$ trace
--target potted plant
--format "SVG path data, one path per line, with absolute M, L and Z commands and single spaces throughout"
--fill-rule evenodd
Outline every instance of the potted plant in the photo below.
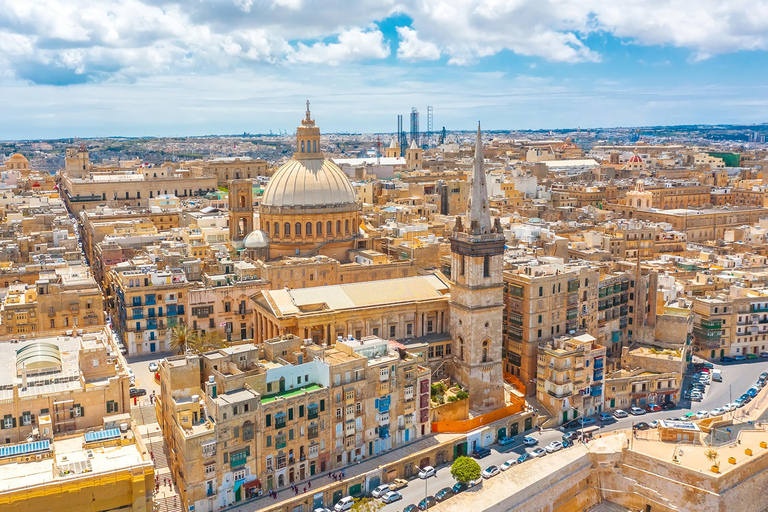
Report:
M 711 472 L 719 473 L 719 461 L 718 452 L 714 449 L 711 448 L 705 452 L 705 456 L 713 463 L 711 467 Z

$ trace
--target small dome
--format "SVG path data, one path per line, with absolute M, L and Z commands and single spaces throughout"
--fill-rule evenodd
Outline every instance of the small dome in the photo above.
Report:
M 292 159 L 281 166 L 270 179 L 264 191 L 261 203 L 263 207 L 292 207 L 319 208 L 342 205 L 356 204 L 356 196 L 349 179 L 339 167 L 330 160 L 319 159 Z
M 269 243 L 268 236 L 263 231 L 259 230 L 254 230 L 246 236 L 246 237 L 243 241 L 244 247 L 253 249 L 260 248 L 268 247 Z
M 642 158 L 639 155 L 635 154 L 629 160 L 630 163 L 635 162 L 642 162 Z
M 16 153 L 9 158 L 9 161 L 20 162 L 28 162 L 28 160 L 20 153 Z

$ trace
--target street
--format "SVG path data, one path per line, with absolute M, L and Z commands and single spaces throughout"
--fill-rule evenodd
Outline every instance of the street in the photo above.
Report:
M 149 363 L 154 361 L 159 364 L 163 356 L 160 357 L 156 354 L 142 354 L 142 355 L 126 357 L 129 366 L 135 376 L 135 389 L 146 389 L 147 395 L 138 398 L 137 402 L 139 406 L 149 404 L 149 397 L 154 391 L 156 395 L 160 395 L 160 386 L 158 382 L 154 380 L 154 374 L 148 370 Z M 130 404 L 133 406 L 133 399 Z
M 620 419 L 602 423 L 597 420 L 596 425 L 600 427 L 602 433 L 631 428 L 632 423 L 647 422 L 669 418 L 677 418 L 689 412 L 708 411 L 726 404 L 737 398 L 756 382 L 761 373 L 768 370 L 768 362 L 764 360 L 741 361 L 743 362 L 725 364 L 715 363 L 714 367 L 722 371 L 722 382 L 714 382 L 708 387 L 702 402 L 684 402 L 675 409 Z M 490 447 L 491 455 L 477 461 L 483 470 L 491 465 L 500 465 L 506 460 L 517 457 L 524 452 L 529 452 L 538 447 L 543 447 L 552 441 L 562 440 L 563 428 L 555 430 L 546 430 L 540 434 L 535 430 L 516 436 L 514 444 L 502 447 L 495 444 Z M 385 506 L 381 511 L 386 512 L 400 511 L 410 504 L 416 504 L 427 495 L 435 495 L 441 488 L 454 486 L 455 481 L 450 474 L 450 464 L 439 468 L 436 477 L 425 480 L 415 478 L 410 481 L 408 486 L 398 491 L 404 496 L 402 500 Z M 521 443 L 526 435 L 538 439 L 539 443 L 535 446 L 527 447 Z M 685 377 L 683 389 L 687 387 L 690 376 Z M 515 465 L 507 471 L 515 471 Z

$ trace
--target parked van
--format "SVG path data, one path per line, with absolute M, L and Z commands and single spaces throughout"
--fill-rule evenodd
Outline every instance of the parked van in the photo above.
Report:
M 335 504 L 334 509 L 337 512 L 345 512 L 351 509 L 354 504 L 354 499 L 350 496 L 344 497 Z
M 722 382 L 722 374 L 721 370 L 717 369 L 713 369 L 712 372 L 711 376 L 713 381 Z

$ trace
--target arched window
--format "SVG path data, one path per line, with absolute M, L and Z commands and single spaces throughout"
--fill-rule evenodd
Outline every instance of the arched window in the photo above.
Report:
M 490 258 L 489 254 L 484 256 L 484 261 L 483 266 L 484 264 L 483 270 L 483 274 L 485 278 L 486 278 L 490 277 Z M 554 289 L 553 292 L 554 294 Z
M 305 234 L 309 236 L 310 235 L 312 235 L 312 224 L 311 222 L 307 222 L 305 228 Z
M 333 233 L 332 227 L 332 223 L 331 221 L 327 221 L 326 226 L 326 232 L 328 236 L 331 236 Z
M 266 223 L 265 224 L 265 231 L 268 235 L 270 231 L 270 226 L 268 222 Z
M 337 234 L 341 234 L 341 222 L 342 221 L 338 220 L 336 222 L 336 230 Z
M 290 223 L 286 222 L 285 224 L 284 222 L 284 229 L 283 229 L 285 237 L 286 236 L 290 236 Z
M 488 342 L 487 340 L 483 342 L 482 357 L 482 362 L 484 363 L 488 361 Z
M 305 152 L 305 143 L 302 139 L 301 144 L 301 151 L 302 153 Z
M 239 196 L 239 207 L 241 208 L 245 208 L 245 203 L 246 201 L 244 193 Z
M 317 152 L 316 143 L 316 141 L 313 141 L 312 144 L 312 152 L 315 153 Z
M 462 337 L 459 337 L 459 356 L 460 360 L 464 361 L 464 341 Z
M 322 222 L 317 222 L 316 227 L 316 235 L 322 235 Z
M 349 234 L 349 220 L 345 220 L 345 233 Z
M 301 223 L 297 222 L 296 224 L 295 222 L 295 234 L 296 236 L 300 236 L 301 234 Z
M 277 236 L 279 235 L 279 226 L 278 222 L 274 222 L 274 235 Z

